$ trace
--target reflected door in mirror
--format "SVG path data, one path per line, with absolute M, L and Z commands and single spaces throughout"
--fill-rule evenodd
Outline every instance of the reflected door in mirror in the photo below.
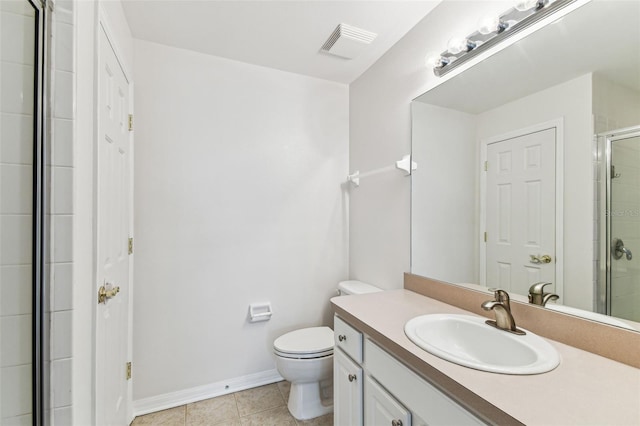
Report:
M 541 131 L 527 134 L 488 144 L 487 148 L 486 185 L 486 285 L 500 288 L 520 294 L 526 294 L 530 285 L 542 281 L 555 283 L 555 269 L 553 260 L 555 256 L 555 156 L 556 134 L 555 127 Z

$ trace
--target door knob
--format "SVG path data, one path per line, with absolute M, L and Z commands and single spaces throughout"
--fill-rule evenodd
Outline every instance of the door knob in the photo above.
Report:
M 627 260 L 632 260 L 632 252 L 624 246 L 624 244 L 623 240 L 616 238 L 613 241 L 613 248 L 614 250 L 613 255 L 614 259 L 621 259 L 623 255 L 625 255 Z
M 551 263 L 552 259 L 553 258 L 549 255 L 541 255 L 543 256 L 537 255 L 530 255 L 530 263 L 537 264 L 546 264 Z
M 354 374 L 349 374 L 348 376 L 348 380 L 351 382 L 355 381 L 357 378 L 358 377 Z
M 347 340 L 346 335 L 339 335 L 338 338 L 339 341 L 341 342 L 346 340 L 346 338 Z
M 106 283 L 100 287 L 98 291 L 98 302 L 99 304 L 103 303 L 106 304 L 106 301 L 114 297 L 118 294 L 120 290 L 119 286 L 114 287 L 112 283 L 108 283 L 104 282 Z

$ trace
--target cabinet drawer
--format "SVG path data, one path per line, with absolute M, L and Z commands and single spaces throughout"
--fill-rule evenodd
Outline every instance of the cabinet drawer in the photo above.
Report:
M 335 346 L 341 349 L 351 357 L 355 361 L 358 363 L 362 363 L 363 357 L 362 358 L 363 350 L 363 338 L 362 333 L 358 331 L 336 316 L 334 318 L 334 332 Z
M 446 424 L 465 425 L 483 425 L 483 422 L 457 403 L 452 400 L 371 341 L 366 339 L 364 344 L 365 360 L 365 369 L 396 398 L 401 401 L 409 410 L 430 425 Z

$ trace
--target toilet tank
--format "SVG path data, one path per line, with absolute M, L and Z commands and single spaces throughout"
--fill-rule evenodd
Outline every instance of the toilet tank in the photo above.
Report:
M 360 281 L 354 280 L 349 280 L 347 281 L 343 281 L 338 284 L 338 291 L 339 295 L 353 295 L 371 293 L 383 291 L 381 289 L 369 284 Z

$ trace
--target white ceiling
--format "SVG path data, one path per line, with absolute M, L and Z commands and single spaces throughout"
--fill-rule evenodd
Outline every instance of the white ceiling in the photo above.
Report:
M 355 80 L 438 4 L 441 0 L 421 1 L 352 1 L 330 0 L 321 1 L 301 0 L 276 1 L 216 0 L 124 0 L 122 4 L 134 38 L 140 39 L 258 65 L 343 83 L 350 83 Z M 355 59 L 344 59 L 320 52 L 320 48 L 339 23 L 344 23 L 379 34 L 377 38 Z

